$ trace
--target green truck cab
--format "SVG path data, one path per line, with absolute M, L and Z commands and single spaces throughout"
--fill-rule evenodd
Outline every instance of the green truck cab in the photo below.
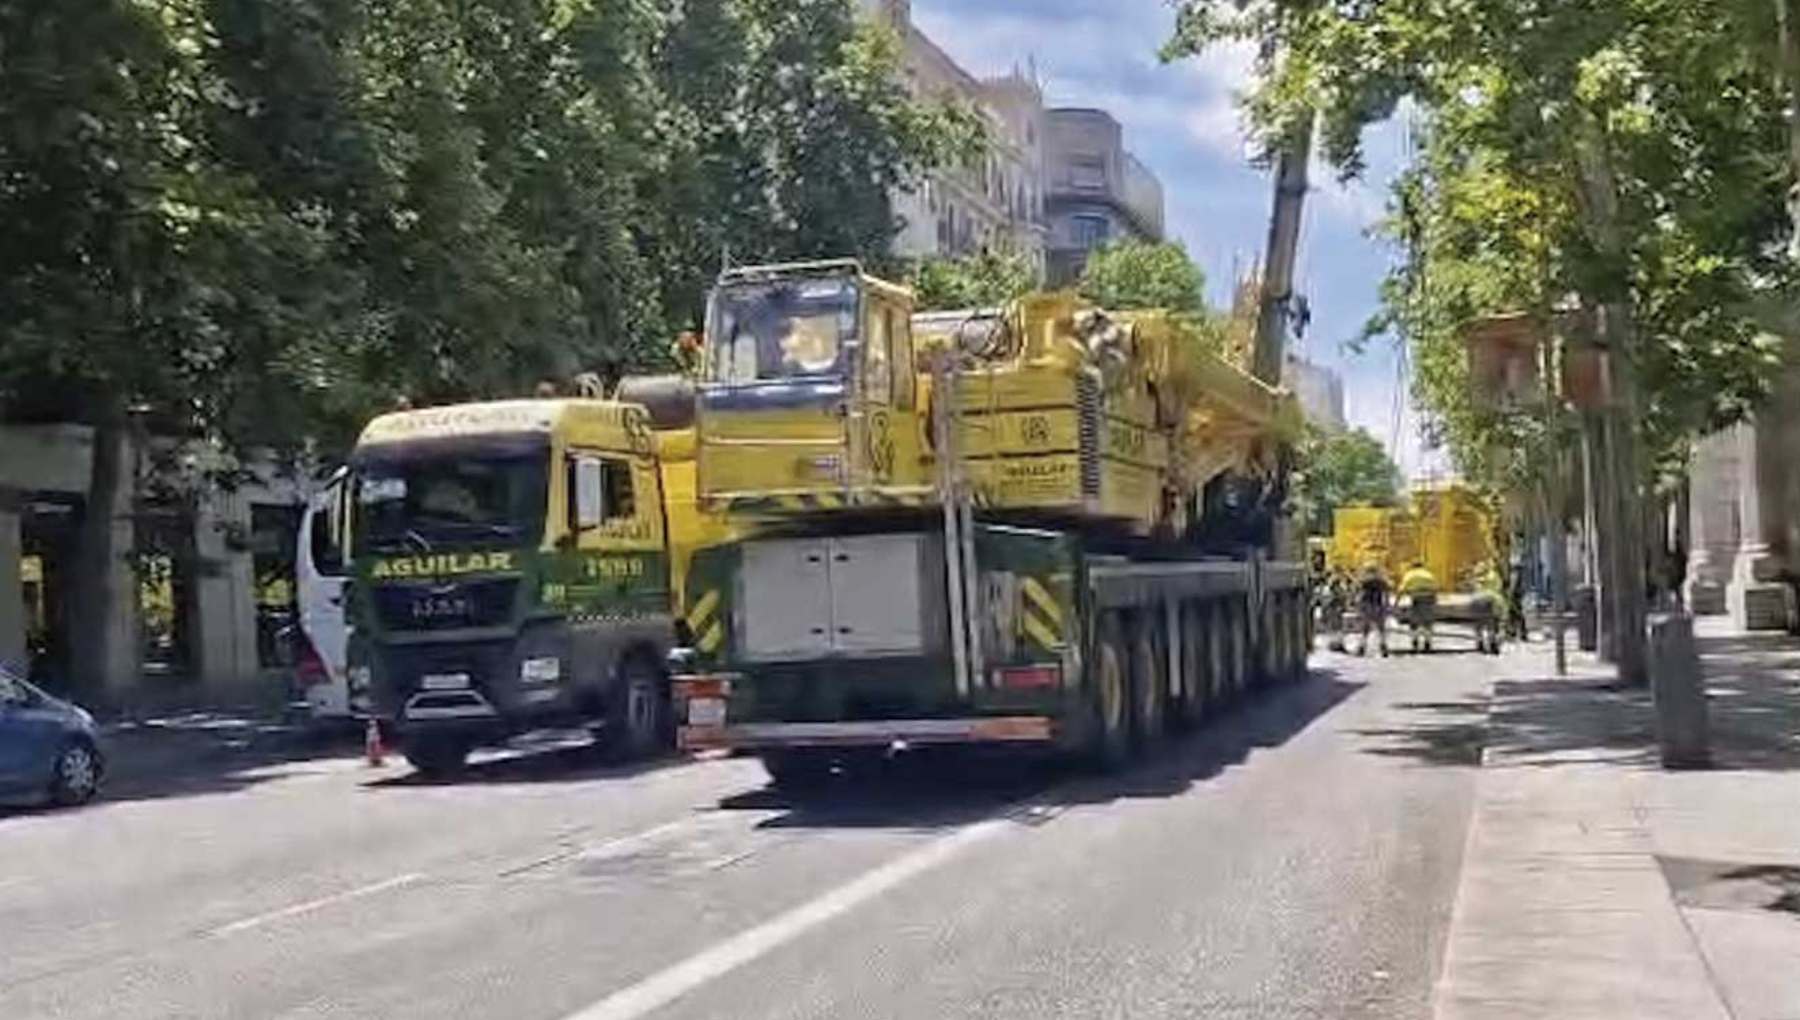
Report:
M 539 399 L 472 404 L 391 413 L 369 423 L 352 455 L 352 558 L 350 672 L 351 695 L 391 729 L 409 760 L 424 772 L 445 773 L 461 766 L 471 749 L 535 729 L 584 726 L 627 755 L 645 755 L 673 740 L 663 659 L 678 637 L 672 607 L 694 548 L 725 535 L 721 519 L 701 514 L 694 500 L 694 448 L 691 431 L 657 431 L 643 406 L 603 400 Z

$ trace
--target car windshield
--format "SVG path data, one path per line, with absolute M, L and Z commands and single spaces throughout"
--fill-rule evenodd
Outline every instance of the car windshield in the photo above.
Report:
M 815 278 L 726 285 L 715 292 L 707 376 L 714 383 L 732 383 L 838 375 L 843 370 L 842 355 L 845 345 L 855 339 L 859 296 L 857 284 L 848 278 Z
M 357 470 L 355 539 L 357 552 L 423 551 L 490 546 L 497 544 L 536 545 L 542 533 L 547 503 L 547 454 L 483 455 L 456 453 L 413 458 L 405 456 L 368 461 Z

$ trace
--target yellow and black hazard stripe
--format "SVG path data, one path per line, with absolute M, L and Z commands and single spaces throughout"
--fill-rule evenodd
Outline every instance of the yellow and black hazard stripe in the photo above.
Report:
M 1063 632 L 1064 612 L 1058 601 L 1047 586 L 1036 578 L 1027 576 L 1021 578 L 1020 587 L 1019 627 L 1022 634 L 1044 651 L 1059 652 L 1064 646 Z
M 838 510 L 850 507 L 916 507 L 929 505 L 934 498 L 929 490 L 916 489 L 906 490 L 872 489 L 847 494 L 837 491 L 826 491 L 772 495 L 722 497 L 707 501 L 710 507 L 732 513 L 748 515 L 805 513 Z
M 704 592 L 695 602 L 686 615 L 686 621 L 699 651 L 708 655 L 716 651 L 724 640 L 724 624 L 717 612 L 721 600 L 719 591 L 715 589 Z
M 819 492 L 795 494 L 776 497 L 778 508 L 792 512 L 804 512 L 841 509 L 846 505 L 845 499 L 837 492 Z
M 929 489 L 886 489 L 876 488 L 863 494 L 861 501 L 871 505 L 894 507 L 915 507 L 929 505 L 934 499 L 934 493 Z

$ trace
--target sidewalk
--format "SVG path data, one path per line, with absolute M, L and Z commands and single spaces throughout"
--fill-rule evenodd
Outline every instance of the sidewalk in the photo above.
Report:
M 1709 688 L 1715 767 L 1707 771 L 1665 772 L 1657 764 L 1649 693 L 1610 689 L 1610 673 L 1584 656 L 1564 681 L 1554 680 L 1547 646 L 1535 645 L 1504 658 L 1490 709 L 1488 741 L 1436 1005 L 1439 1020 L 1600 1020 L 1800 1020 L 1800 644 L 1787 638 L 1733 635 L 1710 618 L 1696 628 Z

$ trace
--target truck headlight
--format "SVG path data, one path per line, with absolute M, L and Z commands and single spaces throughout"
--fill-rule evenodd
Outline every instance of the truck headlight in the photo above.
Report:
M 346 672 L 346 680 L 348 689 L 351 694 L 365 694 L 370 690 L 372 683 L 372 670 L 367 664 L 351 665 Z
M 520 666 L 520 681 L 526 684 L 540 684 L 553 683 L 560 679 L 560 659 L 556 657 L 536 657 L 522 660 Z

